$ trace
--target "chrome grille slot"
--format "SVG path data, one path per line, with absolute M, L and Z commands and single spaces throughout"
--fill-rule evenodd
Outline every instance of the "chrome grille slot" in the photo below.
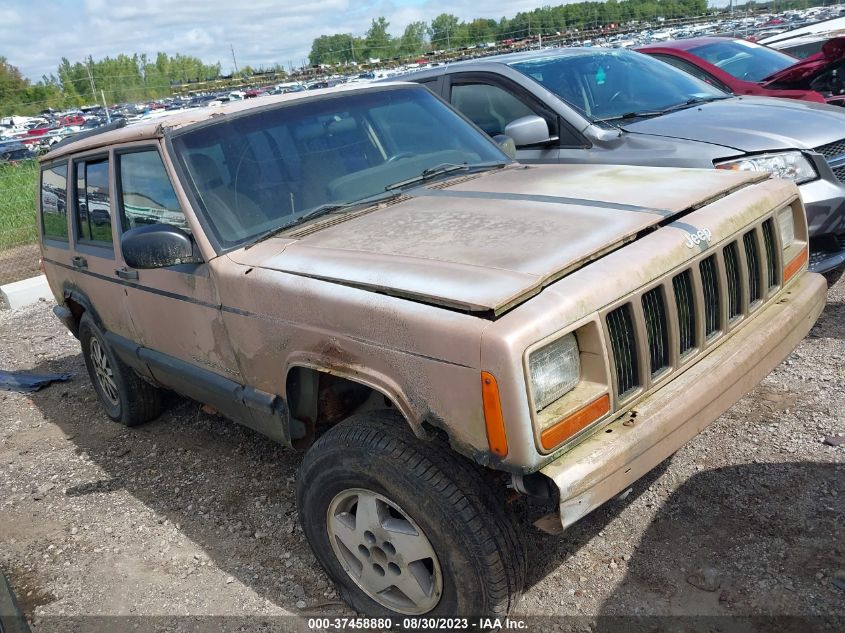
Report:
M 659 286 L 643 294 L 642 303 L 648 340 L 650 368 L 652 377 L 656 375 L 669 366 L 669 353 L 668 326 L 665 301 L 662 287 Z
M 705 333 L 705 337 L 709 337 L 720 331 L 721 313 L 721 305 L 719 284 L 716 257 L 712 255 L 700 262 L 699 266 L 701 277 L 703 292 L 703 302 Z
M 742 299 L 741 276 L 737 244 L 734 242 L 725 247 L 723 251 L 727 281 L 728 319 L 734 319 L 742 315 Z
M 607 325 L 610 337 L 617 380 L 617 394 L 621 397 L 634 390 L 640 385 L 638 351 L 631 306 L 629 302 L 614 310 L 607 315 Z
M 766 254 L 767 270 L 767 282 L 769 288 L 776 287 L 779 283 L 779 269 L 776 249 L 776 245 L 773 220 L 768 218 L 762 225 L 763 234 Z
M 690 270 L 686 270 L 673 278 L 673 287 L 678 316 L 679 334 L 679 351 L 682 356 L 696 347 L 696 316 L 693 289 L 692 275 Z
M 744 234 L 743 239 L 744 248 L 747 267 L 748 281 L 748 298 L 749 306 L 762 299 L 761 286 L 761 273 L 756 232 L 753 230 Z

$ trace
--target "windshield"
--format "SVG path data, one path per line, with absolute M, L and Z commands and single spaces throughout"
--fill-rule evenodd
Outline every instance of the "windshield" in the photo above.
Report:
M 176 156 L 187 176 L 187 185 L 193 191 L 223 250 L 295 224 L 320 207 L 335 207 L 379 196 L 396 195 L 395 184 L 426 174 L 427 178 L 450 172 L 439 168 L 445 164 L 479 168 L 510 162 L 497 146 L 423 87 L 403 87 L 334 94 L 316 99 L 305 99 L 228 116 L 178 134 L 172 141 Z
M 534 59 L 513 63 L 512 67 L 534 79 L 592 120 L 612 119 L 636 112 L 655 112 L 697 100 L 726 97 L 725 93 L 667 64 L 642 54 L 624 50 L 586 50 L 575 53 Z
M 716 42 L 689 49 L 689 51 L 734 77 L 743 80 L 754 82 L 758 82 L 775 73 L 795 64 L 797 60 L 781 52 L 743 40 L 726 39 L 722 41 Z

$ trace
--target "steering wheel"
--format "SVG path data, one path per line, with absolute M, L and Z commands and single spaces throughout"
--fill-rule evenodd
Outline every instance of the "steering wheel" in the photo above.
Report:
M 385 163 L 393 163 L 401 159 L 405 158 L 409 158 L 415 155 L 411 152 L 399 152 L 386 160 Z

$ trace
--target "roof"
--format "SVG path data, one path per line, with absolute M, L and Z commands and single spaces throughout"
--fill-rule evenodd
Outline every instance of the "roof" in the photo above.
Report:
M 168 115 L 134 122 L 124 126 L 85 136 L 62 145 L 43 156 L 40 160 L 46 162 L 66 155 L 121 143 L 159 138 L 167 131 L 179 129 L 218 117 L 246 112 L 289 102 L 306 101 L 329 97 L 348 92 L 361 92 L 386 89 L 392 86 L 406 86 L 419 88 L 416 84 L 401 82 L 392 82 L 388 84 L 359 84 L 276 95 L 225 103 L 221 105 L 173 111 Z
M 510 65 L 530 60 L 560 57 L 574 57 L 621 51 L 629 49 L 596 47 L 564 47 L 559 48 L 550 48 L 489 56 L 443 64 L 430 68 L 426 68 L 405 73 L 400 76 L 402 79 L 409 78 L 410 80 L 435 76 L 445 73 L 448 68 L 472 67 L 487 64 L 497 64 Z M 382 80 L 374 83 L 381 83 L 387 80 Z

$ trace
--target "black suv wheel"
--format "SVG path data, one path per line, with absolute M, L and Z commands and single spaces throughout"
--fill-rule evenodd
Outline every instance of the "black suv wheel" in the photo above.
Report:
M 156 418 L 161 413 L 161 400 L 159 390 L 143 380 L 128 366 L 119 359 L 110 348 L 102 332 L 89 315 L 85 313 L 80 320 L 79 337 L 85 362 L 92 384 L 108 416 L 113 420 L 127 426 L 135 426 Z
M 524 585 L 525 553 L 514 524 L 504 509 L 504 494 L 486 473 L 439 441 L 423 442 L 413 435 L 402 418 L 387 410 L 357 415 L 329 430 L 311 447 L 304 458 L 297 484 L 297 501 L 304 532 L 322 566 L 336 582 L 344 599 L 357 611 L 378 617 L 435 616 L 503 616 L 511 609 Z

